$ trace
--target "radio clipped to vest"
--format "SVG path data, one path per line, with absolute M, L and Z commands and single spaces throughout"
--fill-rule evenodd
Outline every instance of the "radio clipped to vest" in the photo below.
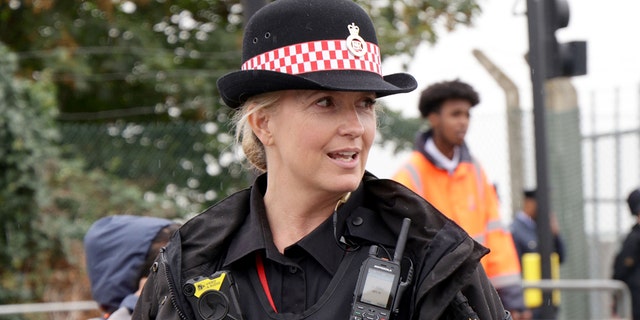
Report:
M 354 293 L 354 299 L 350 316 L 350 320 L 362 320 L 367 319 L 386 320 L 391 319 L 392 315 L 397 312 L 398 305 L 404 291 L 412 281 L 413 266 L 411 264 L 404 281 L 401 281 L 401 262 L 411 220 L 405 217 L 397 242 L 393 260 L 385 259 L 378 256 L 378 247 L 374 244 L 369 251 L 369 256 L 362 264 Z
M 243 320 L 238 301 L 238 292 L 236 284 L 228 271 L 219 271 L 208 277 L 198 277 L 188 280 L 183 287 L 183 292 L 190 304 L 197 320 Z

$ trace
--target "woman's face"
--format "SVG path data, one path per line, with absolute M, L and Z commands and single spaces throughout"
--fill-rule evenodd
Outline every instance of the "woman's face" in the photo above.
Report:
M 309 90 L 289 90 L 284 91 L 276 106 L 258 114 L 257 121 L 251 121 L 254 131 L 265 146 L 269 174 L 269 178 L 296 188 L 320 189 L 324 191 L 341 193 L 354 190 L 359 184 L 365 169 L 368 153 L 374 140 L 376 128 L 375 94 L 362 92 L 313 91 Z

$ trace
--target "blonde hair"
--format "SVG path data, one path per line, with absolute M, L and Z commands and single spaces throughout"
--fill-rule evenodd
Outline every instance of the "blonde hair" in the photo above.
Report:
M 235 138 L 236 144 L 241 146 L 249 163 L 258 170 L 262 172 L 267 171 L 267 162 L 265 149 L 263 144 L 254 133 L 248 121 L 249 116 L 263 109 L 269 109 L 276 105 L 283 93 L 279 91 L 254 96 L 248 99 L 239 109 L 235 114 L 233 118 L 233 122 L 235 129 Z

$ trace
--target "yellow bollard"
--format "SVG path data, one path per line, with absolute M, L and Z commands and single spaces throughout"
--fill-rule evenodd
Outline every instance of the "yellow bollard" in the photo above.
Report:
M 524 281 L 536 281 L 541 279 L 541 258 L 539 253 L 525 253 L 522 257 L 522 276 Z M 542 306 L 542 289 L 533 289 L 529 288 L 524 290 L 524 298 L 525 306 L 529 308 L 533 308 Z M 551 253 L 551 275 L 552 279 L 559 279 L 560 272 L 559 267 L 559 257 L 557 253 Z M 552 301 L 555 306 L 560 305 L 560 294 L 559 290 L 552 290 Z

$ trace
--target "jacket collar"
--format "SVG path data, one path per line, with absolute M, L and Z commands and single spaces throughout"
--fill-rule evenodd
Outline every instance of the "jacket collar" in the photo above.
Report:
M 446 170 L 440 166 L 438 161 L 430 154 L 425 150 L 425 145 L 428 139 L 433 136 L 433 130 L 429 129 L 428 131 L 421 132 L 417 134 L 415 139 L 414 146 L 414 150 L 420 153 L 427 159 L 432 163 L 438 167 Z M 459 147 L 459 163 L 466 162 L 472 162 L 473 160 L 466 142 L 463 142 Z
M 250 201 L 250 208 L 245 221 L 231 239 L 227 253 L 222 266 L 227 266 L 260 250 L 264 250 L 268 258 L 278 261 L 282 259 L 273 242 L 272 234 L 268 224 L 264 202 L 264 195 L 266 191 L 267 176 L 264 174 L 257 178 L 251 190 Z M 330 217 L 311 233 L 285 250 L 285 254 L 291 248 L 298 247 L 304 250 L 323 266 L 329 273 L 334 274 L 337 270 L 344 253 L 338 246 L 334 245 L 332 217 Z M 338 225 L 342 226 L 344 222 L 344 216 L 348 214 L 350 205 L 340 206 Z
M 363 178 L 361 186 L 343 207 L 345 212 L 353 211 L 346 219 L 347 228 L 344 232 L 350 236 L 391 246 L 394 245 L 404 217 L 411 217 L 410 235 L 405 252 L 408 256 L 420 259 L 415 262 L 421 266 L 413 277 L 425 280 L 417 295 L 429 300 L 442 301 L 446 298 L 440 290 L 430 291 L 433 286 L 444 287 L 455 294 L 476 269 L 481 257 L 488 253 L 488 249 L 473 241 L 462 229 L 419 196 L 400 184 L 391 180 L 379 179 L 367 172 Z M 225 244 L 243 224 L 249 213 L 251 189 L 246 189 L 227 198 L 185 223 L 167 248 L 169 256 L 182 258 L 165 261 L 171 264 L 171 275 L 177 284 L 182 283 L 180 279 L 186 279 L 219 269 L 226 255 Z M 364 218 L 363 227 L 377 228 L 373 234 L 358 226 L 359 216 Z M 369 219 L 380 219 L 375 223 L 368 223 Z M 446 279 L 450 279 L 455 283 L 442 282 Z
M 338 235 L 343 234 L 373 242 L 379 242 L 384 244 L 393 245 L 398 231 L 401 227 L 403 218 L 408 217 L 412 219 L 411 232 L 421 236 L 424 242 L 429 243 L 435 235 L 439 231 L 448 223 L 454 223 L 421 197 L 400 184 L 389 179 L 379 179 L 370 173 L 366 172 L 360 187 L 353 193 L 348 202 L 343 205 L 338 211 Z M 182 263 L 186 270 L 210 261 L 221 254 L 227 255 L 222 248 L 224 243 L 233 237 L 249 216 L 252 190 L 258 186 L 254 184 L 253 188 L 243 190 L 227 198 L 188 221 L 181 228 L 179 233 L 181 238 L 184 255 Z M 371 234 L 358 227 L 359 221 L 358 217 L 370 219 L 378 219 L 381 224 L 388 226 Z M 346 223 L 346 230 L 340 230 L 342 218 Z M 455 227 L 457 233 L 466 234 L 461 228 Z M 372 228 L 379 223 L 370 223 Z

